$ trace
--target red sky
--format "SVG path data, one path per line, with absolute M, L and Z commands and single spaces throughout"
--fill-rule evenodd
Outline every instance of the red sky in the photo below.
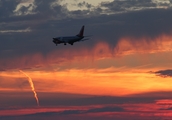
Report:
M 63 119 L 100 119 L 98 120 L 111 119 L 125 120 L 132 119 L 170 119 L 172 115 L 171 112 L 171 95 L 172 87 L 171 82 L 172 78 L 172 58 L 171 13 L 171 4 L 166 1 L 166 4 L 147 1 L 138 2 L 137 0 L 129 1 L 115 1 L 103 2 L 97 6 L 92 5 L 86 2 L 81 2 L 78 4 L 65 5 L 61 6 L 58 2 L 54 2 L 48 1 L 40 2 L 32 0 L 27 3 L 13 2 L 3 1 L 0 10 L 5 9 L 4 5 L 12 5 L 6 10 L 6 14 L 2 14 L 0 25 L 0 35 L 3 44 L 0 45 L 0 119 L 4 120 L 19 119 Z M 88 41 L 76 43 L 73 46 L 60 44 L 56 47 L 52 42 L 51 38 L 55 35 L 71 34 L 83 24 L 86 26 L 85 30 L 85 34 L 93 34 L 93 38 Z M 71 5 L 85 9 L 70 11 L 67 6 Z M 30 2 L 30 6 L 26 5 Z

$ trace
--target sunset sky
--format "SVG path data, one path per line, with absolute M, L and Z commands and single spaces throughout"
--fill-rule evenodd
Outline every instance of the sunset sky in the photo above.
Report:
M 77 0 L 0 0 L 0 38 L 1 42 L 0 47 L 0 120 L 18 120 L 29 119 L 45 120 L 49 119 L 54 120 L 58 119 L 62 120 L 75 119 L 90 120 L 135 120 L 159 119 L 162 120 L 172 118 L 172 36 L 172 0 Z M 52 37 L 76 35 L 84 24 L 85 26 L 84 35 L 92 35 L 90 40 L 82 42 L 76 42 L 73 46 L 68 44 L 66 45 L 61 44 L 57 46 L 52 42 Z

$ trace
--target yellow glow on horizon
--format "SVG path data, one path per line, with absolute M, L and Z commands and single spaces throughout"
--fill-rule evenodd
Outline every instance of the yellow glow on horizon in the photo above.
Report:
M 113 68 L 110 69 L 106 69 L 100 70 L 96 69 L 80 70 L 75 69 L 60 71 L 49 72 L 45 71 L 27 71 L 28 75 L 32 77 L 33 81 L 35 81 L 35 90 L 36 88 L 38 92 L 62 92 L 73 93 L 81 94 L 102 95 L 115 95 L 119 96 L 132 94 L 148 92 L 163 91 L 172 91 L 171 78 L 162 78 L 157 76 L 153 74 L 147 73 L 143 71 L 117 71 Z M 4 74 L 6 76 L 8 75 L 7 74 L 12 77 L 16 77 L 18 74 L 18 78 L 20 78 L 19 74 L 20 73 L 16 72 L 12 76 L 10 72 L 8 72 Z M 4 76 L 1 72 L 0 76 Z

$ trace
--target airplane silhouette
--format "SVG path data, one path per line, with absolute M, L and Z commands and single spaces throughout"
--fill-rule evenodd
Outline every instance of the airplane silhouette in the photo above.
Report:
M 89 36 L 83 36 L 84 32 L 84 27 L 83 25 L 79 33 L 75 36 L 64 36 L 53 38 L 53 42 L 57 45 L 56 46 L 59 44 L 64 43 L 65 46 L 67 43 L 72 45 L 75 43 L 73 42 L 78 42 L 88 40 L 91 38 L 84 38 Z

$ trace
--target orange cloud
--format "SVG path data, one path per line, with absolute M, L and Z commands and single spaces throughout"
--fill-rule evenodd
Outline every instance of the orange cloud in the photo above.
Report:
M 120 39 L 120 41 L 118 43 L 117 47 L 119 52 L 121 52 L 125 54 L 131 54 L 136 52 L 145 53 L 153 53 L 162 52 L 171 51 L 172 45 L 172 40 L 171 42 L 172 36 L 162 35 L 156 38 L 152 39 L 152 38 L 145 37 L 141 38 L 140 37 L 138 41 L 138 38 L 125 37 Z
M 121 38 L 118 43 L 114 48 L 110 45 L 105 42 L 98 42 L 93 48 L 89 49 L 85 48 L 81 48 L 78 50 L 74 49 L 70 50 L 66 49 L 67 50 L 58 50 L 52 51 L 46 55 L 42 55 L 41 53 L 37 53 L 30 55 L 24 55 L 20 57 L 16 58 L 6 59 L 3 60 L 3 57 L 0 61 L 1 67 L 2 70 L 11 69 L 20 69 L 45 67 L 55 65 L 61 66 L 62 65 L 77 62 L 81 64 L 84 63 L 90 63 L 90 65 L 93 61 L 97 61 L 103 59 L 110 59 L 108 58 L 114 59 L 125 56 L 133 54 L 150 54 L 155 53 L 170 52 L 172 47 L 172 41 L 171 43 L 172 36 L 162 35 L 152 40 L 147 39 L 149 38 L 139 38 L 139 41 L 135 38 L 130 38 L 124 37 L 126 38 Z

